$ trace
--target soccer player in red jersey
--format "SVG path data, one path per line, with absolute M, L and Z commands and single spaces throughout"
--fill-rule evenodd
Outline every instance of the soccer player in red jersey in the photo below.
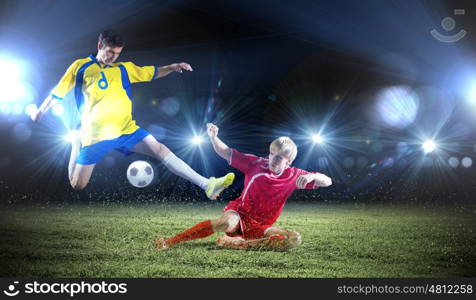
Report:
M 235 149 L 230 148 L 218 138 L 218 127 L 210 122 L 207 126 L 207 132 L 217 154 L 228 162 L 232 166 L 245 174 L 244 187 L 241 196 L 227 205 L 222 216 L 217 219 L 204 221 L 173 237 L 166 239 L 159 236 L 155 242 L 156 249 L 162 250 L 183 242 L 195 239 L 207 237 L 215 232 L 223 232 L 227 234 L 216 241 L 219 246 L 238 249 L 255 249 L 286 250 L 298 246 L 301 242 L 300 234 L 293 230 L 280 228 L 273 225 L 280 215 L 288 197 L 297 189 L 312 189 L 329 186 L 333 183 L 328 176 L 315 172 L 310 172 L 290 166 L 297 154 L 297 148 L 294 142 L 288 137 L 279 137 L 270 144 L 269 158 L 258 157 L 251 154 L 244 154 Z

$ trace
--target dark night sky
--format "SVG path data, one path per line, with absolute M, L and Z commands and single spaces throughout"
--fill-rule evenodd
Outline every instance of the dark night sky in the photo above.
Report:
M 425 131 L 436 127 L 444 120 L 441 131 L 460 147 L 447 154 L 474 157 L 475 115 L 468 112 L 462 89 L 465 76 L 476 70 L 475 4 L 471 1 L 350 1 L 0 1 L 0 53 L 12 53 L 29 62 L 28 80 L 36 89 L 35 103 L 40 104 L 71 62 L 94 52 L 98 31 L 111 27 L 123 34 L 126 45 L 120 60 L 130 60 L 140 65 L 155 64 L 162 65 L 185 60 L 195 68 L 193 73 L 181 75 L 174 74 L 156 82 L 134 86 L 134 104 L 135 118 L 144 129 L 156 123 L 168 131 L 162 141 L 180 154 L 195 168 L 209 175 L 229 170 L 225 163 L 216 157 L 209 145 L 203 147 L 208 163 L 197 153 L 182 152 L 184 145 L 183 136 L 190 134 L 191 128 L 200 131 L 207 120 L 217 122 L 226 143 L 245 151 L 265 155 L 270 141 L 279 134 L 288 134 L 296 140 L 301 151 L 296 163 L 300 168 L 319 169 L 318 158 L 325 154 L 312 152 L 303 136 L 303 127 L 316 128 L 328 119 L 327 129 L 340 138 L 338 147 L 332 149 L 331 162 L 339 163 L 347 155 L 366 156 L 378 165 L 387 157 L 395 157 L 395 143 L 412 138 L 418 125 L 399 130 L 384 128 L 369 117 L 376 92 L 384 87 L 405 85 L 421 92 L 420 107 L 416 121 Z M 37 190 L 47 185 L 52 193 L 71 193 L 65 176 L 69 149 L 65 147 L 52 151 L 60 143 L 54 138 L 62 132 L 61 122 L 50 115 L 39 126 L 29 123 L 27 117 L 8 118 L 1 116 L 0 135 L 4 141 L 0 150 L 0 179 L 7 192 Z M 440 197 L 459 191 L 466 198 L 474 187 L 473 177 L 475 168 L 450 170 L 450 174 L 429 168 L 418 172 L 405 165 L 399 169 L 377 171 L 371 167 L 347 170 L 337 165 L 324 170 L 335 177 L 336 185 L 327 193 L 330 198 L 346 190 L 346 197 L 359 193 L 392 195 L 390 180 L 397 189 L 410 185 L 415 190 L 419 181 L 428 191 L 438 184 Z M 124 170 L 133 159 L 111 154 L 114 163 L 100 163 L 93 179 L 91 190 L 108 185 L 112 191 L 125 183 Z M 436 41 L 428 32 L 434 28 L 441 28 L 440 22 L 457 8 L 465 9 L 465 16 L 455 17 L 457 28 L 467 29 L 468 35 L 458 43 L 447 44 Z M 429 87 L 445 88 L 452 96 L 450 114 L 446 104 L 422 91 Z M 180 109 L 177 115 L 167 116 L 160 112 L 161 103 L 172 97 L 180 101 Z M 12 132 L 19 121 L 32 129 L 32 137 L 25 141 L 12 140 Z M 367 138 L 379 139 L 383 150 L 372 152 L 372 145 L 357 143 Z M 108 173 L 119 179 L 111 184 Z M 206 112 L 213 97 L 212 111 Z M 455 125 L 459 134 L 452 134 Z M 431 192 L 422 197 L 432 198 Z

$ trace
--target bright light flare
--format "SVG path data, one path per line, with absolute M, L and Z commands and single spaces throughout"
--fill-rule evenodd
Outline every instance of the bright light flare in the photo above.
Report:
M 75 141 L 79 140 L 80 135 L 78 130 L 73 130 L 71 131 L 63 137 L 64 140 L 69 143 L 73 143 Z
M 422 147 L 425 152 L 426 153 L 430 153 L 434 151 L 437 147 L 437 144 L 432 140 L 426 140 L 422 145 Z
M 3 82 L 7 82 L 16 81 L 20 79 L 21 71 L 19 64 L 14 61 L 0 58 L 0 81 Z
M 21 115 L 24 110 L 24 109 L 23 105 L 22 105 L 18 103 L 17 103 L 12 106 L 12 114 L 17 115 Z
M 30 116 L 35 112 L 36 112 L 38 108 L 36 104 L 30 104 L 25 107 L 25 114 L 29 116 Z
M 59 104 L 54 105 L 52 108 L 53 113 L 57 116 L 62 116 L 64 113 L 64 106 L 62 104 L 58 103 Z
M 472 104 L 475 105 L 476 105 L 476 83 L 473 83 L 469 89 L 467 95 L 467 101 Z
M 324 138 L 319 134 L 313 134 L 311 137 L 312 141 L 317 144 L 321 144 L 324 143 Z
M 0 57 L 0 102 L 21 102 L 22 104 L 32 102 L 34 95 L 34 88 L 27 82 L 22 80 L 26 73 L 26 66 L 24 62 L 18 59 L 6 57 Z M 18 114 L 18 109 L 14 112 Z
M 195 136 L 191 139 L 191 143 L 194 145 L 199 145 L 203 142 L 203 138 L 200 136 Z
M 23 82 L 17 81 L 3 81 L 5 82 L 0 81 L 0 88 L 2 91 L 0 94 L 0 102 L 10 102 L 21 101 L 27 99 L 28 99 L 29 95 L 28 90 L 26 86 Z
M 0 103 L 0 112 L 3 114 L 7 115 L 11 113 L 12 111 L 12 106 L 8 103 Z

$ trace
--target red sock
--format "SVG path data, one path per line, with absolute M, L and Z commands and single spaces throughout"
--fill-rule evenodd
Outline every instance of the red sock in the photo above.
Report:
M 201 222 L 179 234 L 173 237 L 166 240 L 167 246 L 171 246 L 187 241 L 206 237 L 214 233 L 214 232 L 211 225 L 211 220 L 207 220 L 202 222 Z

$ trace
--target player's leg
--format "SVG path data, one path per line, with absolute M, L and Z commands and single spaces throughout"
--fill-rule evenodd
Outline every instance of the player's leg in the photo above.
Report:
M 220 218 L 212 220 L 208 220 L 201 222 L 190 228 L 175 236 L 170 238 L 166 238 L 159 236 L 155 241 L 155 248 L 158 250 L 163 250 L 171 247 L 180 243 L 209 236 L 215 232 L 232 232 L 236 230 L 239 225 L 240 219 L 239 214 L 235 211 L 229 210 L 224 213 Z
M 276 237 L 279 236 L 284 237 L 283 242 L 284 240 L 284 247 L 288 249 L 294 248 L 300 245 L 302 242 L 300 233 L 294 230 L 289 229 L 285 229 L 277 227 L 269 227 L 269 228 L 265 230 L 264 235 L 269 238 L 274 237 L 277 239 Z
M 74 170 L 76 166 L 76 161 L 80 153 L 81 144 L 79 132 L 77 132 L 72 136 L 71 145 L 71 149 L 70 158 L 68 166 L 68 177 L 70 181 L 70 183 L 72 182 Z
M 280 235 L 272 235 L 274 236 L 260 238 L 256 239 L 250 239 L 248 240 L 241 237 L 236 237 L 224 236 L 220 237 L 217 241 L 217 245 L 221 247 L 242 250 L 248 249 L 267 250 L 287 250 L 291 248 L 287 246 L 284 236 Z
M 282 229 L 277 227 L 271 227 L 264 231 L 264 237 L 256 239 L 252 239 L 246 240 L 242 238 L 231 237 L 227 236 L 221 237 L 217 240 L 217 245 L 228 248 L 237 249 L 249 249 L 272 250 L 288 250 L 292 248 L 297 247 L 301 242 L 301 238 L 299 233 L 295 231 L 286 229 Z
M 173 173 L 195 184 L 204 190 L 209 198 L 213 200 L 217 198 L 220 193 L 227 187 L 232 184 L 234 177 L 234 173 L 229 173 L 225 176 L 220 178 L 206 178 L 200 175 L 168 149 L 165 145 L 157 141 L 152 135 L 147 135 L 142 141 L 138 143 L 129 150 L 150 156 L 159 160 Z
M 221 217 L 217 219 L 211 220 L 211 224 L 214 231 L 215 232 L 224 232 L 231 233 L 237 231 L 239 227 L 240 223 L 240 217 L 239 213 L 233 210 L 226 210 Z
M 87 185 L 90 179 L 95 166 L 95 164 L 84 165 L 76 163 L 74 166 L 72 174 L 69 179 L 70 179 L 70 183 L 71 185 L 74 189 L 79 190 L 84 189 Z
M 87 185 L 91 177 L 95 164 L 78 164 L 76 161 L 80 154 L 81 144 L 79 132 L 72 137 L 71 144 L 71 149 L 70 158 L 68 166 L 68 175 L 69 181 L 72 187 L 77 190 L 84 189 Z
M 81 140 L 79 136 L 79 134 L 74 134 L 76 135 L 72 137 L 71 144 L 71 153 L 69 157 L 68 170 L 68 177 L 70 182 L 72 181 L 73 177 L 73 173 L 76 166 L 76 159 L 78 158 L 81 147 Z

